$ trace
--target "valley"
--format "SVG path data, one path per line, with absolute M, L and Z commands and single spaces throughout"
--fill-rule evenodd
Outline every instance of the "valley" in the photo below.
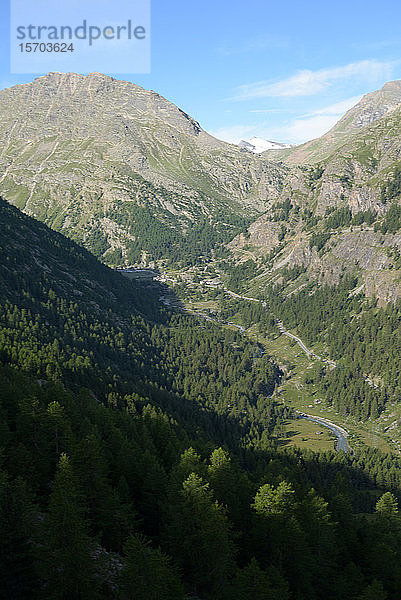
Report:
M 226 288 L 218 277 L 204 277 L 202 270 L 192 269 L 192 273 L 174 270 L 156 276 L 157 280 L 168 283 L 181 300 L 183 308 L 193 314 L 227 328 L 238 328 L 242 334 L 263 347 L 263 351 L 270 356 L 284 373 L 281 384 L 276 387 L 273 397 L 280 403 L 292 409 L 295 420 L 299 413 L 308 414 L 313 417 L 329 419 L 332 424 L 342 426 L 348 431 L 351 445 L 357 447 L 362 445 L 401 455 L 401 437 L 398 428 L 393 426 L 399 421 L 397 404 L 392 403 L 376 421 L 359 421 L 350 415 L 345 417 L 326 404 L 315 385 L 311 382 L 305 383 L 305 376 L 322 362 L 335 369 L 336 363 L 328 356 L 326 348 L 311 349 L 293 332 L 287 331 L 282 322 L 275 317 L 276 330 L 265 336 L 258 328 L 258 322 L 249 323 L 245 327 L 240 314 L 236 314 L 227 321 L 221 319 L 221 299 L 228 296 L 247 303 L 254 302 L 262 304 L 264 310 L 268 310 L 265 303 L 260 299 L 242 295 Z M 297 422 L 297 428 L 301 431 L 288 438 L 281 439 L 279 444 L 297 445 L 315 450 L 325 450 L 333 448 L 333 442 L 312 435 L 309 440 L 302 437 L 302 430 L 310 431 L 310 426 Z M 293 427 L 294 422 L 290 420 L 285 426 L 290 432 Z M 213 272 L 213 264 L 209 267 Z M 149 276 L 154 277 L 151 270 Z M 173 306 L 177 301 L 171 301 Z
M 401 81 L 390 82 L 362 98 L 327 134 L 306 144 L 257 153 L 213 138 L 191 116 L 155 92 L 102 74 L 53 73 L 0 92 L 0 479 L 0 597 L 27 600 L 195 600 L 398 600 L 401 594 L 401 523 L 397 505 L 401 500 L 401 162 Z

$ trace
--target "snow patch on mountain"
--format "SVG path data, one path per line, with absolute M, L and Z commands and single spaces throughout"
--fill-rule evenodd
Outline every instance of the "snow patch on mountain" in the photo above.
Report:
M 251 152 L 256 153 L 261 153 L 268 150 L 289 148 L 293 146 L 290 144 L 286 144 L 263 139 L 258 137 L 253 137 L 247 140 L 242 140 L 238 143 L 239 147 Z

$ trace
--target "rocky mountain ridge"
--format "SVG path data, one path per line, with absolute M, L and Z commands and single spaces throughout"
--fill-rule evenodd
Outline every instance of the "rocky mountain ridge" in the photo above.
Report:
M 337 149 L 348 142 L 364 128 L 374 123 L 400 106 L 401 100 L 401 80 L 388 82 L 379 90 L 367 94 L 338 121 L 330 131 L 318 138 L 288 149 L 271 153 L 267 151 L 266 156 L 274 160 L 282 160 L 291 165 L 314 164 L 333 156 Z
M 70 73 L 50 73 L 27 84 L 0 91 L 0 193 L 19 208 L 84 243 L 97 254 L 110 261 L 113 251 L 124 260 L 129 242 L 140 238 L 144 231 L 135 226 L 138 208 L 146 209 L 146 218 L 156 221 L 155 227 L 171 227 L 179 236 L 200 219 L 208 219 L 212 224 L 228 215 L 241 217 L 260 214 L 269 206 L 270 198 L 277 196 L 285 169 L 216 139 L 206 133 L 194 119 L 155 92 L 97 73 L 86 76 Z
M 338 283 L 341 273 L 352 272 L 358 276 L 360 290 L 382 302 L 394 301 L 401 297 L 400 264 L 398 259 L 401 243 L 398 205 L 401 194 L 401 81 L 388 82 L 381 90 L 367 95 L 341 119 L 333 129 L 319 139 L 286 151 L 266 152 L 270 157 L 275 156 L 292 167 L 284 181 L 276 209 L 257 219 L 245 235 L 238 236 L 229 246 L 238 261 L 248 260 L 251 255 L 259 262 L 261 272 L 252 284 L 260 288 L 272 281 L 280 281 L 286 270 L 298 267 L 307 271 L 288 289 L 293 291 L 304 285 L 307 280 L 315 280 L 321 283 Z M 273 251 L 276 256 L 264 266 L 265 257 Z M 271 228 L 280 223 L 281 235 L 277 238 L 277 227 Z
M 0 91 L 0 193 L 10 202 L 86 246 L 109 265 L 177 264 L 212 260 L 214 249 L 227 251 L 234 265 L 250 259 L 258 264 L 258 277 L 249 285 L 259 287 L 281 279 L 288 269 L 299 267 L 306 272 L 288 289 L 295 290 L 309 280 L 336 283 L 344 271 L 355 272 L 366 294 L 375 295 L 383 302 L 401 297 L 398 254 L 401 248 L 398 226 L 389 231 L 383 229 L 390 207 L 398 202 L 401 191 L 401 81 L 389 82 L 380 90 L 367 95 L 323 137 L 298 147 L 254 154 L 218 140 L 204 132 L 197 121 L 156 93 L 98 73 L 85 76 L 69 73 L 51 73 L 31 83 Z

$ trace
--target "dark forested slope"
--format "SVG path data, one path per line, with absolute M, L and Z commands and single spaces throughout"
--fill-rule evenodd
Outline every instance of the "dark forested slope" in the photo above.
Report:
M 279 426 L 284 411 L 269 398 L 279 374 L 267 357 L 255 358 L 254 346 L 236 334 L 161 307 L 160 290 L 154 284 L 133 284 L 100 264 L 86 251 L 0 201 L 0 556 L 1 598 L 74 599 L 178 599 L 188 597 L 229 600 L 245 598 L 286 600 L 400 598 L 401 589 L 401 531 L 396 499 L 401 490 L 400 460 L 371 451 L 350 456 L 281 451 L 274 447 L 270 433 Z

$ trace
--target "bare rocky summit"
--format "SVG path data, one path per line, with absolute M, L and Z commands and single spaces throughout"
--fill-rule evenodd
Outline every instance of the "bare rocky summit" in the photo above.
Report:
M 237 147 L 217 140 L 205 132 L 194 119 L 155 92 L 97 73 L 86 76 L 70 73 L 50 73 L 27 84 L 0 91 L 0 193 L 19 208 L 84 243 L 99 255 L 118 249 L 124 258 L 129 243 L 141 234 L 135 229 L 136 206 L 145 207 L 160 224 L 184 231 L 200 218 L 215 220 L 227 213 L 242 216 L 256 216 L 267 209 L 272 198 L 277 196 L 285 170 L 279 166 L 240 151 Z M 99 247 L 93 245 L 94 236 Z

